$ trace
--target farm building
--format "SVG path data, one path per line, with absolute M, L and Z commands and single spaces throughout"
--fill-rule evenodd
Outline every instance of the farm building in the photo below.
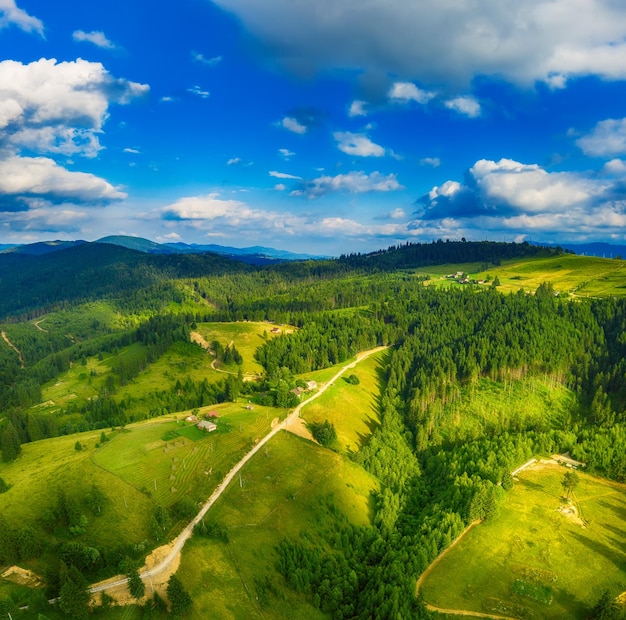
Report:
M 197 426 L 200 430 L 204 430 L 208 432 L 212 432 L 216 430 L 217 430 L 217 426 L 215 423 L 204 420 L 198 423 Z

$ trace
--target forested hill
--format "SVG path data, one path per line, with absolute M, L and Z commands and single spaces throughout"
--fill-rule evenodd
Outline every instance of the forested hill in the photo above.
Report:
M 42 255 L 27 255 L 14 253 L 0 254 L 0 317 L 15 316 L 26 318 L 30 313 L 42 310 L 47 311 L 65 302 L 77 302 L 103 298 L 123 296 L 177 279 L 260 272 L 267 274 L 273 272 L 276 276 L 293 282 L 302 279 L 326 279 L 351 272 L 370 273 L 391 271 L 440 264 L 482 262 L 486 264 L 499 264 L 503 259 L 556 255 L 562 250 L 533 246 L 527 243 L 469 242 L 439 241 L 430 243 L 396 246 L 368 254 L 356 254 L 343 256 L 338 259 L 297 261 L 269 266 L 252 266 L 213 253 L 193 254 L 151 254 L 105 243 L 86 243 Z
M 251 270 L 247 265 L 211 253 L 191 255 L 184 254 L 166 255 L 153 255 L 108 244 L 96 243 L 85 243 L 79 246 L 38 256 L 18 254 L 0 254 L 0 316 L 27 314 L 32 311 L 50 309 L 64 302 L 78 302 L 112 296 L 127 295 L 135 291 L 165 283 L 173 279 L 220 274 L 236 274 Z
M 341 256 L 338 262 L 356 267 L 369 267 L 383 270 L 409 268 L 452 263 L 486 262 L 496 264 L 505 259 L 555 256 L 564 252 L 560 247 L 544 247 L 532 245 L 527 242 L 519 243 L 513 243 L 486 241 L 473 242 L 459 241 L 444 241 L 440 239 L 431 243 L 409 243 L 398 246 L 391 246 L 387 249 L 365 254 L 350 254 Z

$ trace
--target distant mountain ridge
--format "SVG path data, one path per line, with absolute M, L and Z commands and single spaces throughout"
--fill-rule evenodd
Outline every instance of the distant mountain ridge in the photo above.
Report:
M 144 238 L 120 235 L 102 237 L 93 243 L 110 244 L 149 254 L 160 254 L 164 255 L 181 254 L 195 254 L 212 253 L 231 258 L 244 262 L 257 265 L 262 265 L 285 261 L 304 260 L 326 258 L 318 255 L 292 253 L 288 251 L 259 246 L 240 248 L 210 244 L 206 245 L 181 243 L 183 242 L 160 244 Z M 88 242 L 82 240 L 68 241 L 54 240 L 21 245 L 0 245 L 0 253 L 9 253 L 33 255 L 41 255 L 81 245 Z
M 552 248 L 560 247 L 573 252 L 578 255 L 593 256 L 601 258 L 609 258 L 626 257 L 626 245 L 615 245 L 604 242 L 592 242 L 577 244 L 573 243 L 549 244 L 539 243 L 539 245 Z

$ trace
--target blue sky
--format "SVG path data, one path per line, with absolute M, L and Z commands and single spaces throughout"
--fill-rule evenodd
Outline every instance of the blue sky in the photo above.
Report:
M 519 0 L 513 4 L 483 0 L 262 0 L 130 0 L 95 3 L 75 0 L 0 0 L 0 243 L 23 243 L 55 238 L 94 240 L 109 234 L 137 235 L 154 240 L 243 246 L 260 245 L 328 255 L 376 249 L 401 242 L 451 238 L 557 242 L 626 242 L 626 3 L 615 0 Z

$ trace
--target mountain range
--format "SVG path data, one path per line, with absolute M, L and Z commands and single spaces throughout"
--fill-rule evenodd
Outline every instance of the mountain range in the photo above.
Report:
M 205 245 L 195 244 L 188 244 L 180 242 L 160 244 L 144 238 L 118 235 L 103 237 L 93 243 L 114 245 L 149 254 L 169 255 L 174 254 L 197 254 L 212 253 L 255 265 L 261 265 L 287 261 L 326 258 L 318 255 L 301 254 L 260 246 L 240 248 L 210 244 Z M 42 255 L 88 243 L 83 240 L 64 241 L 60 240 L 53 240 L 21 245 L 0 245 L 0 253 L 8 253 L 34 255 Z

